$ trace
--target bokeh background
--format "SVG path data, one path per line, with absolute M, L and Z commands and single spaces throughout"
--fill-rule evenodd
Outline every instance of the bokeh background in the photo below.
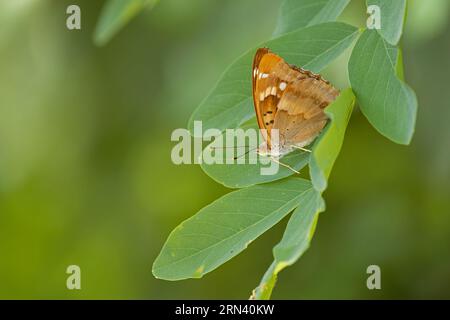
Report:
M 172 228 L 205 205 L 229 191 L 210 179 L 195 165 L 175 166 L 170 159 L 172 129 L 186 126 L 189 116 L 228 64 L 241 53 L 269 37 L 274 27 L 280 0 L 161 0 L 157 6 L 140 14 L 105 46 L 96 48 L 91 39 L 104 1 L 87 0 L 0 0 L 0 298 L 44 298 L 179 299 L 248 298 L 272 260 L 271 248 L 281 239 L 286 219 L 251 245 L 246 251 L 202 279 L 171 282 L 154 279 L 150 267 Z M 408 20 L 403 40 L 406 80 L 416 91 L 419 102 L 417 129 L 412 145 L 408 147 L 396 145 L 379 135 L 356 108 L 351 120 L 343 149 L 332 173 L 326 194 L 327 211 L 322 214 L 311 248 L 295 265 L 282 272 L 273 295 L 274 299 L 323 298 L 450 298 L 450 59 L 449 0 L 411 0 L 409 6 Z M 346 69 L 348 51 L 325 71 L 325 76 L 342 89 L 348 85 Z M 366 17 L 363 0 L 353 0 L 340 19 L 363 27 Z M 69 4 L 79 4 L 82 12 L 82 31 L 70 31 L 65 28 L 66 9 Z M 382 290 L 369 291 L 366 287 L 366 267 L 372 264 L 380 265 L 382 273 Z M 66 269 L 71 263 L 81 266 L 82 290 L 66 290 Z

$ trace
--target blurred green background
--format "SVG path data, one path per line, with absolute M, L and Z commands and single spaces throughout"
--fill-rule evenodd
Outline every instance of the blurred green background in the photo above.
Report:
M 280 240 L 286 219 L 255 242 L 243 253 L 200 280 L 169 282 L 155 279 L 151 273 L 151 265 L 171 230 L 202 207 L 229 191 L 207 177 L 197 165 L 175 166 L 170 159 L 172 129 L 186 126 L 189 116 L 229 63 L 247 49 L 270 37 L 275 24 L 280 0 L 162 0 L 155 7 L 140 14 L 104 47 L 96 47 L 91 38 L 104 1 L 86 0 L 0 0 L 0 298 L 46 298 L 179 299 L 248 298 L 272 260 L 271 248 Z M 448 18 L 450 3 L 446 0 L 410 1 L 407 26 L 403 40 L 406 79 L 417 93 L 419 104 L 417 129 L 412 145 L 408 147 L 393 144 L 375 132 L 357 108 L 352 117 L 342 152 L 336 164 L 326 193 L 327 211 L 322 214 L 311 248 L 298 263 L 281 274 L 273 295 L 274 299 L 321 298 L 450 298 L 450 95 L 448 76 L 450 72 L 450 32 Z M 325 71 L 326 77 L 342 89 L 348 85 L 346 69 L 347 52 Z M 364 1 L 353 0 L 340 19 L 363 27 L 366 18 Z M 82 31 L 70 31 L 65 28 L 66 9 L 69 4 L 79 4 L 82 14 Z M 369 291 L 366 286 L 366 267 L 372 264 L 380 265 L 382 274 L 382 290 Z M 66 290 L 66 269 L 71 263 L 81 266 L 81 290 Z

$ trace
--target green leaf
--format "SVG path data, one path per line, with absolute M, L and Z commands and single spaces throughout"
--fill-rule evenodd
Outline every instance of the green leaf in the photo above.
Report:
M 382 134 L 396 143 L 409 144 L 414 132 L 417 109 L 417 101 L 413 90 L 397 77 L 398 58 L 393 58 L 392 52 L 399 52 L 396 48 L 390 45 L 374 30 L 366 30 L 357 41 L 349 62 L 349 76 L 352 87 L 363 113 L 371 124 Z
M 403 55 L 402 51 L 400 48 L 396 51 L 398 52 L 397 56 L 396 65 L 396 73 L 399 79 L 403 81 L 404 81 L 404 72 Z
M 324 0 L 320 1 L 316 0 L 284 0 L 281 6 L 280 12 L 274 34 L 275 36 L 293 31 L 297 29 L 321 23 L 335 21 L 337 17 L 341 14 L 350 1 L 351 0 Z
M 373 5 L 377 5 L 380 9 L 381 21 L 381 29 L 377 31 L 383 36 L 386 41 L 393 45 L 396 45 L 400 39 L 402 34 L 406 11 L 406 0 L 367 0 L 367 6 Z
M 210 164 L 202 163 L 201 167 L 211 178 L 229 188 L 242 188 L 257 184 L 278 180 L 284 178 L 293 174 L 293 171 L 283 166 L 279 166 L 278 173 L 271 175 L 261 175 L 261 168 L 268 167 L 269 158 L 265 158 L 267 163 L 261 163 L 261 161 L 257 161 L 256 164 L 251 164 L 250 159 L 258 160 L 254 146 L 248 146 L 245 148 L 236 148 L 236 157 L 248 152 L 248 156 L 240 158 L 246 162 L 240 165 L 234 161 L 234 164 L 226 164 L 226 160 L 233 159 L 234 155 L 230 154 L 235 150 L 223 149 L 221 154 L 222 164 Z M 280 159 L 281 162 L 290 166 L 296 170 L 299 171 L 306 166 L 309 160 L 309 153 L 298 150 L 292 152 Z M 259 132 L 255 117 L 251 121 L 239 127 L 244 130 L 254 129 L 254 132 Z M 224 141 L 225 133 L 217 139 Z M 263 141 L 261 135 L 258 141 Z M 208 151 L 209 145 L 205 150 Z
M 316 190 L 323 192 L 326 188 L 329 175 L 342 146 L 346 129 L 352 112 L 355 100 L 355 97 L 351 89 L 345 89 L 332 104 L 327 107 L 325 111 L 331 121 L 323 132 L 316 141 L 313 147 L 309 165 L 310 169 L 310 174 L 312 182 Z
M 252 294 L 252 298 L 257 299 L 269 299 L 270 297 L 278 275 L 280 271 L 296 262 L 309 247 L 312 238 L 314 233 L 318 218 L 319 213 L 325 210 L 325 204 L 319 192 L 313 189 L 311 189 L 303 193 L 299 201 L 299 207 L 293 213 L 289 221 L 282 239 L 273 249 L 274 261 L 264 275 L 259 285 Z
M 188 124 L 190 132 L 194 134 L 193 125 L 196 120 L 202 121 L 203 129 L 216 128 L 222 130 L 229 128 L 237 128 L 240 124 L 254 116 L 253 104 L 251 94 L 251 69 L 252 61 L 256 48 L 249 51 L 236 60 L 224 73 L 212 91 L 194 112 Z M 352 26 L 343 23 L 331 22 L 304 28 L 279 37 L 262 44 L 258 47 L 267 46 L 284 58 L 290 63 L 317 73 L 343 52 L 352 42 L 358 34 L 358 29 Z
M 177 280 L 189 278 L 198 278 L 218 267 L 241 252 L 255 239 L 278 222 L 298 205 L 303 194 L 312 188 L 309 181 L 298 178 L 289 178 L 284 180 L 262 185 L 254 186 L 229 193 L 202 209 L 198 213 L 186 220 L 173 230 L 153 265 L 153 273 L 155 277 L 168 280 Z
M 96 45 L 100 46 L 104 45 L 121 29 L 133 18 L 141 11 L 145 8 L 153 7 L 159 0 L 108 0 L 103 8 L 94 33 L 94 41 Z

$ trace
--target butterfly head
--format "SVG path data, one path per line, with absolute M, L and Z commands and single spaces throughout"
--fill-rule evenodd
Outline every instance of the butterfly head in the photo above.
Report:
M 287 148 L 283 145 L 277 144 L 273 144 L 270 148 L 267 143 L 268 142 L 264 142 L 258 147 L 257 151 L 258 155 L 278 158 L 290 152 L 292 150 L 289 148 Z

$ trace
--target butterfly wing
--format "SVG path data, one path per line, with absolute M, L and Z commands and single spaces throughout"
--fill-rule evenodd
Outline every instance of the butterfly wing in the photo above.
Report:
M 319 76 L 308 71 L 288 64 L 283 59 L 266 48 L 259 48 L 255 55 L 253 63 L 253 100 L 259 128 L 267 130 L 267 136 L 264 136 L 270 150 L 271 146 L 271 129 L 279 129 L 280 148 L 294 145 L 302 147 L 311 143 L 324 127 L 328 119 L 324 112 L 324 108 L 332 102 L 339 95 L 339 91 Z
M 270 131 L 274 124 L 277 111 L 277 106 L 284 91 L 289 83 L 297 79 L 301 76 L 300 72 L 289 65 L 280 57 L 266 48 L 259 48 L 255 55 L 253 63 L 253 99 L 258 125 L 260 129 L 266 129 L 268 134 L 265 138 L 270 149 Z
M 280 99 L 277 106 L 278 111 L 274 120 L 273 128 L 278 129 L 280 137 L 280 144 L 288 147 L 293 145 L 303 147 L 311 143 L 317 136 L 327 123 L 328 118 L 324 112 L 324 108 L 334 101 L 340 92 L 323 79 L 315 75 L 310 74 L 303 78 L 300 78 L 290 83 L 287 87 Z

